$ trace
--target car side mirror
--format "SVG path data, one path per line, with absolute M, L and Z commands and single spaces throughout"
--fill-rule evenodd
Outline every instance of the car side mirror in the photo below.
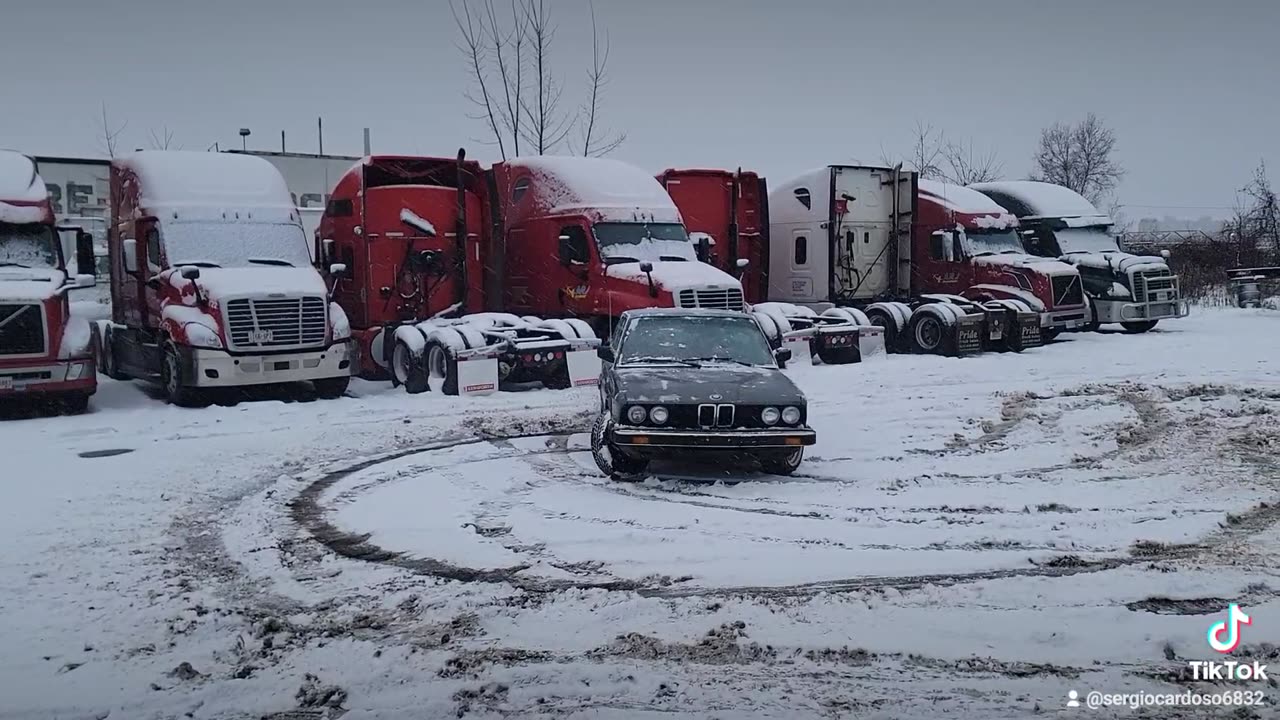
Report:
M 613 349 L 610 346 L 602 345 L 597 348 L 597 355 L 599 359 L 605 362 L 614 362 L 615 356 Z
M 774 351 L 774 356 L 780 367 L 785 367 L 786 363 L 792 358 L 793 354 L 791 350 L 787 348 L 781 348 Z
M 347 274 L 348 268 L 346 264 L 342 263 L 334 263 L 329 266 L 329 274 L 334 277 L 345 277 Z
M 201 273 L 199 267 L 184 266 L 179 271 L 182 278 L 189 280 L 194 280 L 199 278 Z
M 93 238 L 90 233 L 80 230 L 76 234 L 77 275 L 96 276 L 96 262 L 93 243 Z
M 136 274 L 138 270 L 137 243 L 135 239 L 130 238 L 122 240 L 122 250 L 124 270 L 127 272 Z

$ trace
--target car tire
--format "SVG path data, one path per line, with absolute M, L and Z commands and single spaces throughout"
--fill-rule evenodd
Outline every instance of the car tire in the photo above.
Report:
M 616 481 L 636 481 L 641 480 L 649 464 L 647 460 L 628 458 L 617 450 L 608 439 L 609 432 L 612 422 L 608 412 L 602 412 L 597 417 L 591 431 L 591 446 L 593 459 L 603 474 Z
M 760 467 L 767 474 L 787 476 L 793 474 L 798 468 L 803 460 L 804 452 L 802 447 L 794 450 L 775 452 L 759 456 Z
M 1125 331 L 1131 334 L 1137 334 L 1144 333 L 1152 329 L 1156 326 L 1158 321 L 1152 320 L 1145 321 L 1123 322 L 1122 325 Z

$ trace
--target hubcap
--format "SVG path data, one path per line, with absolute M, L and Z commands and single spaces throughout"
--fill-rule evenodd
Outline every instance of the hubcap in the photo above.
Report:
M 921 321 L 917 326 L 916 338 L 921 347 L 928 349 L 932 349 L 936 347 L 940 341 L 942 332 L 939 321 L 935 318 L 929 317 Z

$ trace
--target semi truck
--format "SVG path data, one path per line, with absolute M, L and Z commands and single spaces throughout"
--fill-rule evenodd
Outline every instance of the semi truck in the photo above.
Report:
M 110 175 L 112 204 L 108 239 L 112 318 L 95 324 L 99 366 L 109 378 L 159 381 L 169 402 L 179 405 L 205 405 L 213 392 L 268 384 L 311 383 L 319 397 L 336 398 L 345 392 L 358 360 L 345 313 L 331 300 L 323 278 L 313 266 L 298 213 L 280 172 L 262 158 L 235 154 L 170 151 L 142 151 L 112 160 Z
M 81 228 L 57 226 L 46 186 L 32 158 L 14 151 L 0 150 L 0 405 L 26 399 L 55 401 L 71 413 L 85 412 L 97 387 L 89 321 L 71 313 L 70 291 L 95 286 L 93 238 Z M 70 273 L 59 230 L 75 235 L 75 275 Z
M 1178 280 L 1162 257 L 1132 255 L 1121 250 L 1112 231 L 1113 221 L 1082 196 L 1066 187 L 1037 181 L 1004 181 L 974 184 L 969 187 L 986 195 L 1019 218 L 1024 244 L 1032 254 L 1061 260 L 1074 266 L 1080 273 L 1091 316 L 1087 329 L 1095 329 L 1102 324 L 1119 323 L 1127 332 L 1140 333 L 1152 329 L 1161 320 L 1185 317 L 1189 312 L 1188 304 L 1181 298 Z
M 345 270 L 334 278 L 335 299 L 347 312 L 364 353 L 361 372 L 370 378 L 387 377 L 413 394 L 438 387 L 446 394 L 483 394 L 509 383 L 536 382 L 555 388 L 598 384 L 599 362 L 595 350 L 624 310 L 652 307 L 696 307 L 742 310 L 744 293 L 737 279 L 700 261 L 675 205 L 654 179 L 633 166 L 607 159 L 545 156 L 511 159 L 484 169 L 460 151 L 455 158 L 370 155 L 351 168 L 335 185 L 315 239 L 320 265 L 339 265 Z

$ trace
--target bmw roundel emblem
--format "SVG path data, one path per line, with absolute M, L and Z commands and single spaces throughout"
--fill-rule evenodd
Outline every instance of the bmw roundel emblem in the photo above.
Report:
M 723 396 L 719 394 L 710 394 L 709 399 L 716 401 L 722 400 Z

